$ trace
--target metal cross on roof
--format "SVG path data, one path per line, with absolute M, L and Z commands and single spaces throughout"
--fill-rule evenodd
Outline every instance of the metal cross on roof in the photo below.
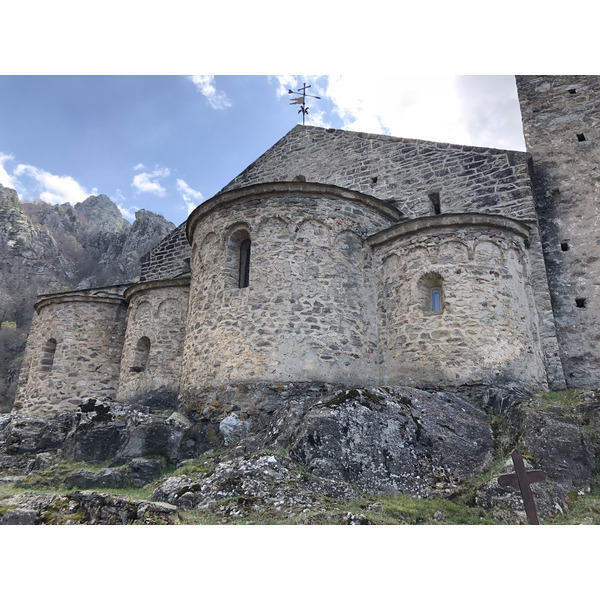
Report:
M 546 480 L 546 473 L 540 470 L 526 471 L 522 456 L 519 451 L 515 449 L 511 455 L 515 469 L 515 473 L 511 474 L 502 475 L 498 477 L 498 483 L 503 486 L 519 486 L 529 524 L 539 525 L 535 504 L 529 483 L 540 482 Z
M 299 88 L 297 93 L 290 89 L 288 91 L 289 94 L 298 94 L 301 92 L 303 93 L 297 97 L 290 100 L 290 105 L 302 105 L 298 113 L 302 113 L 303 121 L 302 125 L 305 125 L 305 116 L 308 112 L 310 108 L 306 106 L 306 97 L 311 97 L 317 99 L 322 99 L 318 96 L 310 95 L 306 93 L 306 90 L 312 86 L 304 84 L 302 88 Z

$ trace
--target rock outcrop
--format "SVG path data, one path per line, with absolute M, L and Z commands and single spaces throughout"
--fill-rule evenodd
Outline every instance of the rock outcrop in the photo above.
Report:
M 485 512 L 497 523 L 525 523 L 526 519 L 519 490 L 498 485 L 498 475 L 514 471 L 508 456 L 511 447 L 520 447 L 529 469 L 544 469 L 548 480 L 531 485 L 540 518 L 546 521 L 567 510 L 573 498 L 588 493 L 593 485 L 600 445 L 599 395 L 594 392 L 580 393 L 567 408 L 546 405 L 537 398 L 513 402 L 503 415 L 491 415 L 459 394 L 397 387 L 336 389 L 332 386 L 310 389 L 290 384 L 276 397 L 265 395 L 260 420 L 246 411 L 242 403 L 193 409 L 159 411 L 93 398 L 85 400 L 76 413 L 63 413 L 47 419 L 16 414 L 0 416 L 0 484 L 10 484 L 17 490 L 43 488 L 92 491 L 11 496 L 0 502 L 0 523 L 87 522 L 138 522 L 140 505 L 110 499 L 99 490 L 143 487 L 152 491 L 151 501 L 169 505 L 171 509 L 151 509 L 172 516 L 178 511 L 207 511 L 222 523 L 266 513 L 301 523 L 340 523 L 367 524 L 370 520 L 362 514 L 326 516 L 328 503 L 401 493 L 421 499 L 457 499 Z

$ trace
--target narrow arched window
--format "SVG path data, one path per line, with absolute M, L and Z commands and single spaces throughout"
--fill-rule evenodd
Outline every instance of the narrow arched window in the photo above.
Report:
M 55 355 L 56 351 L 57 343 L 56 339 L 50 337 L 45 343 L 42 349 L 40 364 L 40 370 L 43 372 L 48 372 L 52 370 Z
M 129 370 L 134 373 L 143 373 L 147 368 L 151 344 L 149 338 L 143 335 L 138 341 L 136 345 L 133 361 L 133 364 Z
M 251 247 L 251 240 L 248 238 L 242 241 L 240 245 L 239 275 L 239 287 L 244 288 L 249 286 L 250 263 Z
M 437 273 L 427 273 L 420 278 L 417 284 L 417 288 L 419 297 L 419 301 L 425 313 L 442 313 L 444 305 L 444 291 L 443 278 Z
M 235 288 L 240 289 L 249 287 L 250 277 L 251 245 L 251 238 L 249 228 L 246 224 L 240 224 L 236 225 L 231 229 L 227 239 L 226 262 L 224 271 L 226 288 L 232 289 Z

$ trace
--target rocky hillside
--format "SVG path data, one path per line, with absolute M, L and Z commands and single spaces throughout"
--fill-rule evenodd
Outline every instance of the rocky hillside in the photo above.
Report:
M 37 294 L 57 292 L 68 289 L 81 289 L 134 281 L 139 275 L 139 259 L 171 231 L 175 226 L 159 215 L 143 210 L 137 211 L 135 222 L 131 224 L 123 218 L 117 206 L 105 195 L 93 196 L 78 204 L 49 205 L 41 201 L 21 202 L 15 190 L 0 185 L 0 412 L 7 412 L 12 405 L 19 368 L 19 359 L 23 350 L 32 314 L 32 307 Z
M 0 524 L 166 524 L 170 523 L 309 524 L 494 524 L 527 522 L 518 488 L 500 486 L 497 476 L 515 472 L 509 455 L 514 447 L 522 452 L 527 470 L 542 469 L 548 478 L 530 484 L 541 524 L 600 523 L 597 462 L 600 457 L 600 391 L 569 391 L 508 400 L 501 415 L 490 406 L 452 393 L 398 387 L 347 389 L 329 384 L 290 384 L 283 386 L 259 386 L 250 392 L 242 386 L 228 386 L 221 399 L 231 402 L 237 392 L 251 393 L 256 412 L 251 414 L 236 406 L 228 413 L 208 396 L 198 397 L 198 406 L 162 411 L 95 398 L 85 399 L 76 412 L 60 413 L 50 418 L 28 415 L 0 415 Z

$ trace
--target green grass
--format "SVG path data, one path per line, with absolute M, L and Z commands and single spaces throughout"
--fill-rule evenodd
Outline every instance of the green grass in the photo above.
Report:
M 488 516 L 487 511 L 458 502 L 442 498 L 418 499 L 405 494 L 372 496 L 369 500 L 351 501 L 343 504 L 338 508 L 354 514 L 363 514 L 373 524 L 387 525 L 394 524 L 407 524 L 411 525 L 422 524 L 495 524 L 494 520 Z
M 570 492 L 568 498 L 568 508 L 564 513 L 560 513 L 545 521 L 545 524 L 566 525 L 570 525 L 591 524 L 600 525 L 600 476 L 597 472 L 591 483 L 591 492 L 586 494 L 579 494 L 575 491 Z
M 163 481 L 167 477 L 174 477 L 184 475 L 188 475 L 191 479 L 201 474 L 213 473 L 215 466 L 211 459 L 216 458 L 220 453 L 206 453 L 196 458 L 185 462 L 187 463 L 179 468 L 172 471 L 166 471 L 162 476 Z
M 68 460 L 61 460 L 42 470 L 32 472 L 25 476 L 19 486 L 22 488 L 31 488 L 39 490 L 48 489 L 66 489 L 62 482 L 68 477 L 81 470 L 97 473 L 108 467 L 108 463 L 90 463 Z
M 581 404 L 584 400 L 583 400 L 581 392 L 577 390 L 565 390 L 567 391 L 549 392 L 536 395 L 535 400 L 539 401 L 539 406 L 531 407 L 531 408 L 539 410 L 558 409 L 565 414 L 575 414 L 577 405 Z

